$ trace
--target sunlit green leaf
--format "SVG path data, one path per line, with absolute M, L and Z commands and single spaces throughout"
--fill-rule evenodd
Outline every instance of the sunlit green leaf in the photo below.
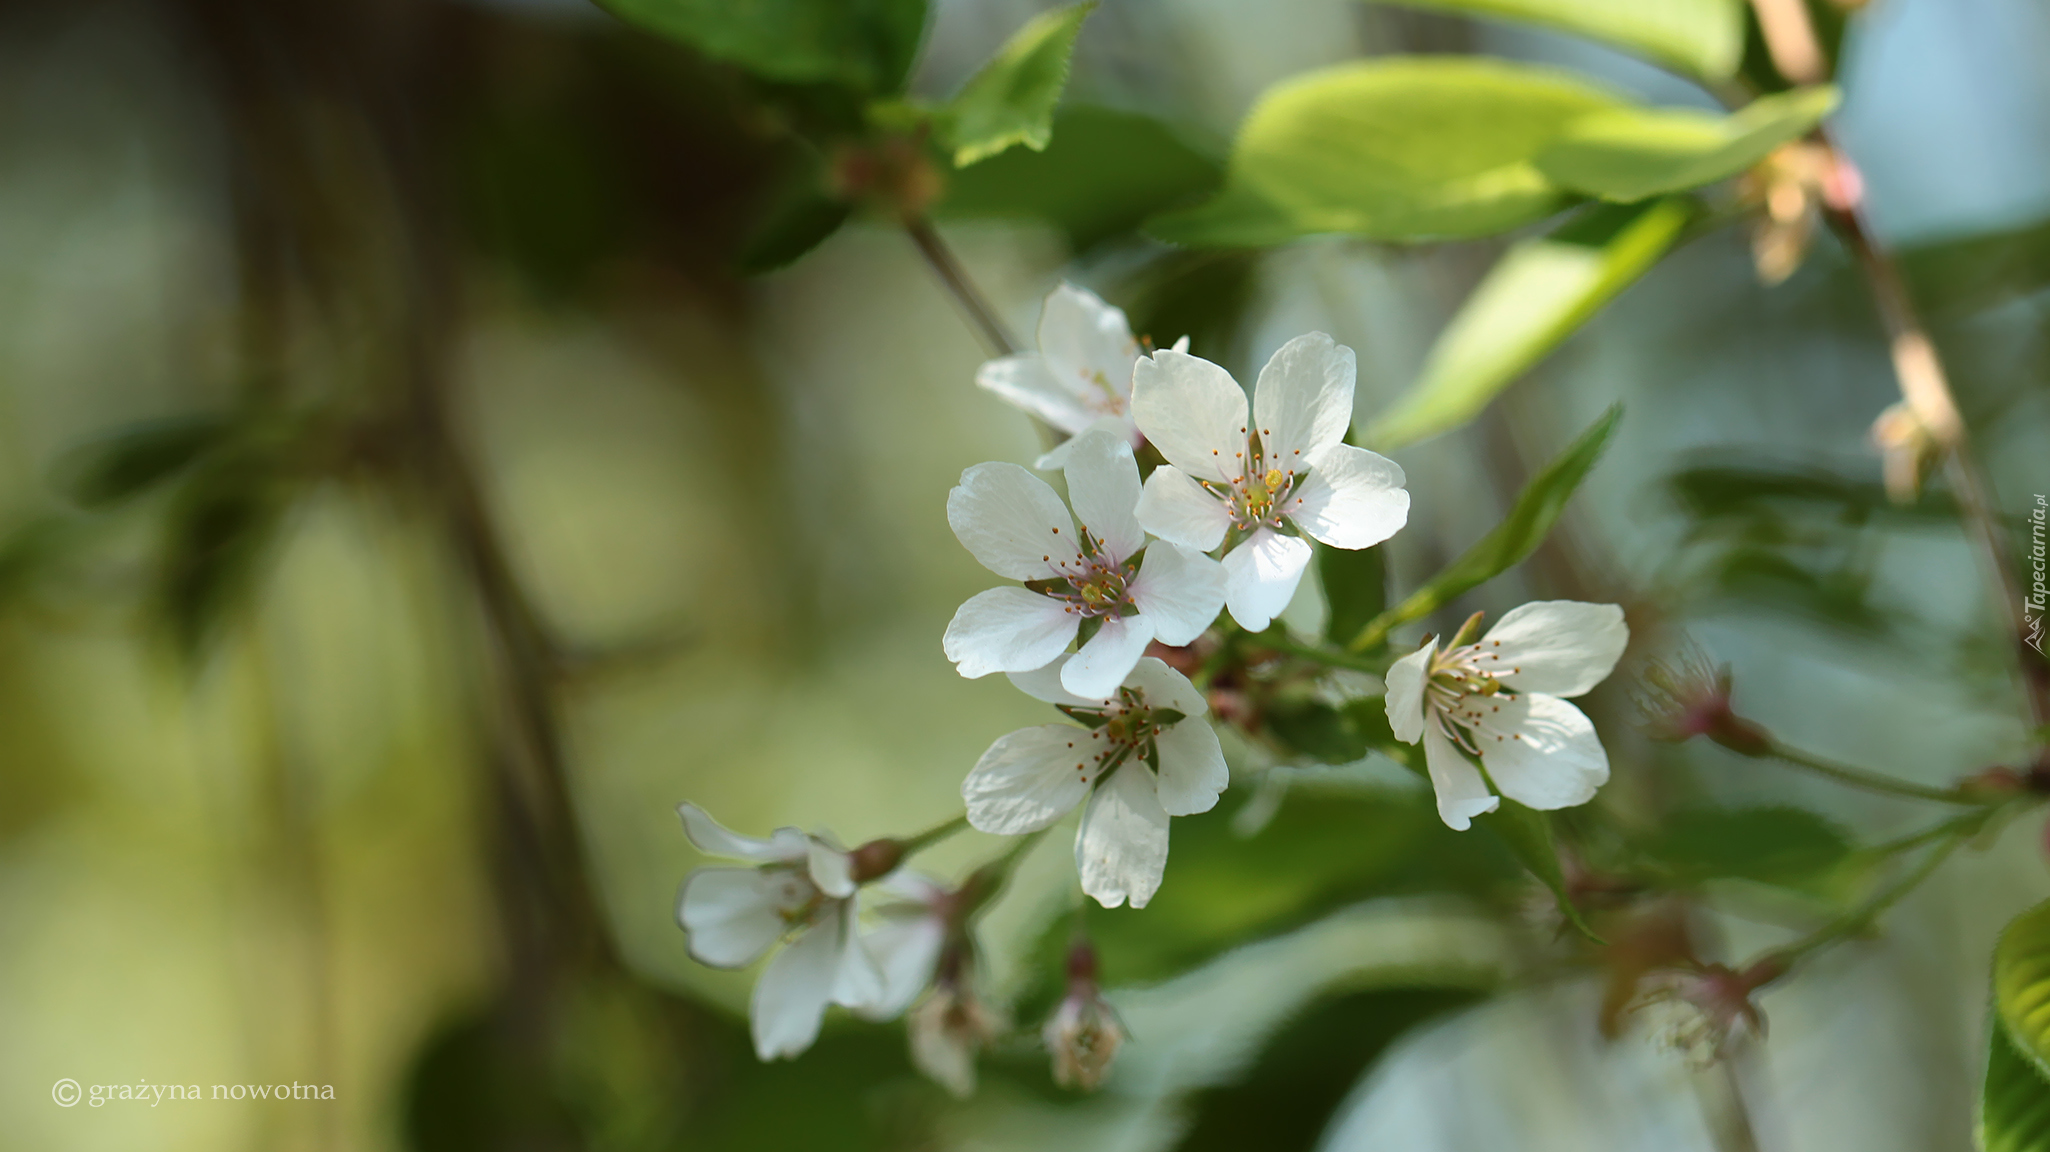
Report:
M 1504 842 L 1524 867 L 1553 893 L 1559 910 L 1571 924 L 1590 939 L 1602 942 L 1587 924 L 1571 897 L 1558 856 L 1549 815 L 1529 808 L 1503 796 L 1498 809 L 1475 818 L 1475 824 L 1492 832 Z
M 944 106 L 939 117 L 943 133 L 953 146 L 955 165 L 964 168 L 1020 144 L 1036 151 L 1045 149 L 1052 135 L 1054 111 L 1067 80 L 1071 53 L 1083 22 L 1095 6 L 1094 0 L 1042 13 L 1024 25 Z
M 1370 622 L 1350 644 L 1356 652 L 1379 646 L 1396 625 L 1428 615 L 1460 594 L 1496 576 L 1528 556 L 1545 537 L 1598 458 L 1622 416 L 1620 406 L 1613 407 L 1527 484 L 1504 521 L 1417 591 Z
M 1365 442 L 1383 451 L 1452 430 L 1476 416 L 1494 397 L 1581 326 L 1622 289 L 1649 269 L 1677 239 L 1692 213 L 1685 200 L 1668 199 L 1640 207 L 1596 206 L 1551 233 L 1514 244 L 1469 298 L 1433 347 L 1419 380 L 1364 435 Z
M 1734 72 L 1742 55 L 1745 19 L 1742 0 L 1394 0 L 1402 5 L 1533 22 L 1587 35 L 1711 79 L 1727 78 Z
M 1623 107 L 1615 97 L 1561 71 L 1473 58 L 1387 58 L 1339 66 L 1288 80 L 1265 92 L 1241 126 L 1230 162 L 1227 188 L 1217 199 L 1193 209 L 1156 218 L 1148 228 L 1163 239 L 1198 246 L 1259 246 L 1310 234 L 1339 233 L 1386 239 L 1475 236 L 1497 233 L 1541 218 L 1563 207 L 1568 198 L 1532 162 L 1575 121 L 1589 113 Z
M 841 83 L 866 92 L 883 93 L 899 89 L 915 55 L 925 24 L 926 0 L 598 0 L 606 8 L 625 21 L 683 43 L 713 58 L 729 61 L 765 79 L 795 83 Z
M 1579 119 L 1537 158 L 1537 168 L 1559 186 L 1617 201 L 1631 201 L 1705 185 L 1733 176 L 1763 160 L 1774 148 L 1804 135 L 1834 109 L 1839 99 L 1835 87 L 1820 86 L 1760 98 L 1728 117 L 1691 109 L 1618 108 Z
M 1069 105 L 1055 117 L 1051 142 L 1042 152 L 1015 148 L 952 174 L 937 212 L 943 216 L 1028 218 L 1044 220 L 1065 231 L 1076 251 L 1133 228 L 1151 214 L 1192 201 L 1215 190 L 1222 178 L 1221 163 L 1193 147 L 1162 122 L 1146 116 L 1091 106 Z M 1178 331 L 1152 333 L 1165 343 L 1185 333 Z
M 2005 929 L 1995 949 L 1993 961 L 1993 989 L 1997 1016 L 2019 1051 L 2041 1073 L 2050 1077 L 2050 902 L 2042 903 L 2015 918 Z
M 1983 1152 L 2050 1152 L 2050 1085 L 2034 1063 L 2021 1053 L 1999 1018 L 1988 1021 L 1988 1055 L 1977 1127 L 1977 1147 Z

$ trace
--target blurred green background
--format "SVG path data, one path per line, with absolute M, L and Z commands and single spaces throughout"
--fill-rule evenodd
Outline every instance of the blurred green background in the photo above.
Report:
M 1429 805 L 1386 761 L 1283 775 L 1243 747 L 1221 810 L 1178 824 L 1159 905 L 1094 916 L 1133 1041 L 1101 1095 L 1054 1091 L 1025 1028 L 965 1103 L 916 1078 L 898 1028 L 841 1019 L 795 1064 L 756 1066 L 742 1020 L 751 977 L 695 966 L 671 917 L 676 885 L 697 862 L 672 813 L 688 797 L 740 831 L 829 825 L 848 842 L 921 828 L 959 811 L 959 779 L 994 735 L 1042 717 L 1002 679 L 961 681 L 938 650 L 946 619 L 989 580 L 946 530 L 944 496 L 964 466 L 1038 452 L 1031 424 L 970 384 L 983 351 L 899 229 L 859 220 L 785 269 L 742 276 L 764 222 L 805 171 L 744 79 L 575 0 L 0 3 L 0 723 L 0 1149 L 907 1148 L 1708 1149 L 1697 1083 L 1668 1054 L 1595 1034 L 1593 979 L 1549 973 L 1504 916 L 1418 870 L 1513 875 L 1495 849 L 1409 818 Z M 1827 239 L 1786 284 L 1758 287 L 1742 231 L 1724 228 L 1681 248 L 1467 429 L 1402 450 L 1416 511 L 1387 554 L 1395 589 L 1411 587 L 1493 524 L 1526 476 L 1617 399 L 1626 422 L 1553 544 L 1458 608 L 1499 610 L 1536 595 L 1607 599 L 1688 630 L 1736 670 L 1738 704 L 1800 745 L 1934 783 L 2017 754 L 2024 738 L 1972 554 L 1938 504 L 1888 506 L 1866 430 L 1896 393 L 1866 292 Z M 937 207 L 943 231 L 1013 328 L 1030 333 L 1042 295 L 1068 277 L 1246 377 L 1287 337 L 1320 328 L 1359 351 L 1359 416 L 1385 410 L 1500 243 L 1405 248 L 1332 238 L 1258 254 L 1178 252 L 1140 237 L 1138 219 L 1214 188 L 1231 131 L 1256 94 L 1282 76 L 1365 54 L 1468 51 L 1565 64 L 1659 103 L 1712 103 L 1675 76 L 1565 36 L 1375 4 L 1111 0 L 1087 24 L 1053 149 L 966 171 Z M 2006 510 L 2050 488 L 2050 11 L 2032 0 L 1876 0 L 1845 40 L 1840 133 L 1931 317 Z M 1986 953 L 2001 922 L 2048 889 L 2034 823 L 1955 863 L 1864 943 L 1765 996 L 1773 1042 L 1740 1069 L 1765 1146 L 1921 1150 L 1965 1145 L 1977 1088 Z M 1661 749 L 1634 735 L 1621 683 L 1593 698 L 1621 796 L 1802 804 L 1873 840 L 1914 827 L 1903 808 L 1705 748 Z M 996 986 L 1031 1026 L 1050 991 L 1041 933 L 1075 901 L 1069 853 L 1056 832 L 985 925 Z M 1040 5 L 997 0 L 936 3 L 911 91 L 945 94 Z M 334 1102 L 53 1105 L 57 1078 L 95 1084 L 331 1083 Z M 1717 926 L 1739 954 L 1785 910 L 1747 890 Z M 934 868 L 967 868 L 996 842 L 969 834 L 933 854 Z M 1323 606 L 1308 584 L 1289 621 L 1312 631 Z M 1273 805 L 1298 823 L 1263 836 Z

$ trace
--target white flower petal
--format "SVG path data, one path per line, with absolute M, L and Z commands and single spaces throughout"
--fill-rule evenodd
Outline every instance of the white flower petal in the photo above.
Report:
M 871 1011 L 881 1004 L 887 991 L 885 977 L 858 933 L 855 904 L 852 900 L 840 900 L 832 907 L 828 921 L 816 930 L 823 931 L 830 927 L 836 934 L 839 950 L 831 996 L 832 1002 L 860 1011 Z
M 1169 462 L 1193 478 L 1227 482 L 1243 473 L 1247 434 L 1247 405 L 1245 393 L 1224 369 L 1208 361 L 1166 349 L 1138 361 L 1133 380 L 1132 409 L 1138 428 Z
M 1140 660 L 1125 683 L 1139 690 L 1148 706 L 1172 708 L 1191 718 L 1207 715 L 1208 707 L 1202 694 L 1186 676 L 1158 658 L 1147 657 Z
M 960 606 L 943 636 L 943 652 L 965 678 L 977 678 L 998 671 L 1029 671 L 1043 666 L 1060 655 L 1075 636 L 1081 617 L 1061 601 L 1018 587 L 998 587 L 976 595 Z
M 948 496 L 948 521 L 959 540 L 981 564 L 997 574 L 1020 581 L 1058 576 L 1062 565 L 1080 560 L 1079 545 L 1070 513 L 1050 486 L 1019 465 L 987 461 L 964 470 L 960 484 Z
M 687 802 L 679 805 L 677 810 L 688 838 L 701 851 L 709 855 L 748 860 L 764 863 L 801 859 L 805 856 L 807 840 L 802 832 L 793 828 L 780 828 L 767 840 L 740 835 L 724 827 L 697 805 Z
M 866 934 L 863 940 L 882 977 L 883 991 L 876 1001 L 863 1012 L 872 1019 L 891 1019 L 904 1012 L 932 980 L 944 939 L 944 927 L 937 917 L 927 914 L 889 916 L 880 926 Z
M 1155 740 L 1159 755 L 1157 795 L 1161 808 L 1170 816 L 1186 816 L 1210 810 L 1229 783 L 1229 773 L 1217 734 L 1205 720 L 1193 716 L 1171 726 Z
M 1503 794 L 1535 810 L 1554 810 L 1586 803 L 1610 776 L 1609 761 L 1591 722 L 1579 709 L 1567 701 L 1542 693 L 1523 693 L 1514 697 L 1474 698 L 1471 707 L 1480 714 L 1472 736 L 1490 778 Z
M 679 924 L 687 932 L 689 953 L 701 963 L 718 968 L 739 968 L 753 962 L 782 936 L 788 925 L 783 912 L 796 896 L 801 905 L 803 881 L 790 871 L 753 868 L 702 868 L 690 874 L 679 895 L 677 914 Z
M 976 385 L 1060 430 L 1073 434 L 1088 426 L 1094 416 L 1056 374 L 1056 369 L 1039 354 L 1023 354 L 985 362 L 976 373 Z
M 1082 525 L 1103 545 L 1111 564 L 1121 563 L 1145 546 L 1145 535 L 1134 513 L 1142 492 L 1140 478 L 1130 444 L 1106 431 L 1091 431 L 1076 438 L 1065 469 L 1071 506 Z
M 1312 555 L 1309 542 L 1261 528 L 1223 557 L 1222 564 L 1226 574 L 1226 605 L 1235 621 L 1249 632 L 1261 632 L 1288 606 Z
M 1394 738 L 1406 743 L 1416 744 L 1424 731 L 1426 719 L 1425 691 L 1429 665 L 1438 648 L 1434 639 L 1392 664 L 1386 675 L 1385 708 Z
M 1070 436 L 1034 461 L 1033 468 L 1042 471 L 1063 470 L 1078 440 L 1092 432 L 1103 432 L 1125 441 L 1135 449 L 1143 442 L 1128 412 L 1122 415 L 1097 416 L 1083 431 Z
M 963 782 L 962 793 L 970 825 L 978 830 L 999 835 L 1015 835 L 1036 831 L 1053 823 L 1083 800 L 1097 767 L 1093 757 L 1101 741 L 1082 729 L 1060 723 L 1017 730 L 998 739 L 981 757 Z
M 1108 909 L 1129 902 L 1132 908 L 1144 908 L 1160 885 L 1168 852 L 1168 814 L 1161 808 L 1153 771 L 1144 765 L 1129 763 L 1121 767 L 1092 794 L 1076 839 L 1076 859 L 1083 891 Z
M 758 1057 L 763 1061 L 800 1055 L 815 1041 L 838 977 L 841 943 L 831 917 L 805 929 L 771 959 L 754 986 L 750 1012 L 753 1037 Z
M 1098 631 L 1065 665 L 1061 673 L 1062 686 L 1077 696 L 1085 698 L 1106 698 L 1115 695 L 1154 637 L 1155 622 L 1144 614 L 1127 617 L 1105 617 Z
M 1444 735 L 1434 723 L 1426 726 L 1421 738 L 1427 769 L 1435 791 L 1438 810 L 1443 821 L 1449 827 L 1458 831 L 1469 830 L 1473 817 L 1497 810 L 1500 800 L 1491 794 L 1481 773 Z
M 1628 630 L 1622 610 L 1617 605 L 1564 601 L 1529 602 L 1506 613 L 1480 642 L 1485 669 L 1516 691 L 1572 698 L 1586 692 L 1608 676 L 1628 644 Z
M 1318 454 L 1342 441 L 1352 420 L 1356 365 L 1354 352 L 1322 332 L 1312 332 L 1289 341 L 1272 356 L 1261 372 L 1255 388 L 1254 411 L 1267 465 L 1298 473 L 1315 465 Z
M 1207 552 L 1221 543 L 1231 523 L 1230 514 L 1223 501 L 1212 495 L 1188 475 L 1169 464 L 1156 468 L 1146 481 L 1136 511 L 1137 519 L 1144 529 L 1156 536 L 1201 552 Z
M 1187 645 L 1201 635 L 1215 620 L 1223 605 L 1226 579 L 1222 565 L 1202 553 L 1164 539 L 1147 547 L 1140 569 L 1129 586 L 1129 594 L 1141 613 L 1154 623 L 1155 638 L 1171 646 Z
M 808 856 L 808 870 L 814 884 L 829 897 L 843 899 L 853 894 L 857 887 L 852 876 L 852 859 L 848 853 L 815 837 L 810 841 Z
M 1284 513 L 1308 534 L 1335 548 L 1358 549 L 1375 545 L 1393 536 L 1406 522 L 1410 504 L 1403 470 L 1390 460 L 1363 449 L 1341 444 L 1325 449 L 1305 481 L 1288 502 Z
M 1073 658 L 1073 654 L 1063 654 L 1041 668 L 1026 672 L 1010 673 L 1009 678 L 1014 685 L 1033 698 L 1051 704 L 1081 707 L 1102 707 L 1108 703 L 1108 698 L 1087 698 L 1078 696 L 1066 690 L 1062 685 L 1062 674 L 1068 661 Z
M 1124 313 L 1087 290 L 1064 282 L 1049 294 L 1044 304 L 1037 335 L 1040 348 L 1064 386 L 1077 396 L 1104 401 L 1129 395 L 1132 366 L 1140 351 Z

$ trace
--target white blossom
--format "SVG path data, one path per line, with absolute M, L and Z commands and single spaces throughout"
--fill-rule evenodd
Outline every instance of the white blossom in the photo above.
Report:
M 1041 830 L 1086 801 L 1074 848 L 1082 889 L 1105 907 L 1144 907 L 1159 887 L 1168 854 L 1168 818 L 1208 811 L 1228 784 L 1228 772 L 1216 734 L 1206 721 L 1207 705 L 1191 682 L 1158 659 L 1142 658 L 1121 686 L 1094 699 L 1065 690 L 1059 661 L 1036 672 L 1010 676 L 1029 695 L 1057 706 L 1092 727 L 1052 724 L 1023 729 L 999 738 L 981 757 L 962 785 L 969 823 L 976 829 L 1005 836 Z
M 1084 621 L 1095 621 L 1096 632 L 1064 666 L 1063 683 L 1071 694 L 1094 699 L 1112 695 L 1152 640 L 1178 646 L 1194 640 L 1216 617 L 1225 597 L 1224 568 L 1200 552 L 1166 541 L 1149 545 L 1134 513 L 1142 489 L 1130 445 L 1101 431 L 1078 436 L 1065 468 L 1075 517 L 1046 483 L 1015 464 L 985 463 L 968 468 L 948 497 L 948 520 L 959 540 L 987 569 L 1027 585 L 990 589 L 963 603 L 946 630 L 942 648 L 963 676 L 974 678 L 994 672 L 1029 672 L 1045 666 L 1068 648 Z
M 1222 367 L 1172 349 L 1139 361 L 1134 376 L 1133 409 L 1139 430 L 1169 462 L 1148 477 L 1137 515 L 1147 532 L 1206 553 L 1231 540 L 1223 562 L 1227 576 L 1226 604 L 1237 623 L 1251 631 L 1262 631 L 1288 604 L 1312 555 L 1309 542 L 1284 530 L 1289 525 L 1333 547 L 1358 550 L 1387 540 L 1405 524 L 1409 505 L 1402 468 L 1376 453 L 1342 443 L 1351 419 L 1355 374 L 1355 354 L 1320 332 L 1291 340 L 1271 357 L 1258 378 L 1249 424 L 1246 393 Z
M 1132 333 L 1124 313 L 1086 290 L 1063 282 L 1045 300 L 1038 331 L 1039 351 L 984 362 L 976 376 L 977 385 L 1072 437 L 1034 462 L 1039 469 L 1062 468 L 1077 438 L 1087 430 L 1102 430 L 1136 447 L 1141 443 L 1131 415 L 1132 370 L 1142 348 Z M 1175 346 L 1186 348 L 1186 337 Z
M 829 840 L 785 826 L 763 840 L 728 831 L 693 803 L 678 808 L 688 839 L 706 854 L 747 861 L 750 867 L 704 867 L 692 873 L 680 891 L 677 914 L 694 958 L 714 968 L 741 968 L 753 962 L 781 941 L 785 942 L 760 975 L 752 995 L 750 1019 L 757 1054 L 763 1060 L 800 1055 L 816 1040 L 828 1003 L 863 1009 L 880 1002 L 884 980 L 857 933 L 855 898 L 858 887 L 850 854 Z
M 1559 809 L 1585 803 L 1609 777 L 1608 759 L 1587 716 L 1565 699 L 1585 693 L 1608 676 L 1628 643 L 1628 629 L 1617 605 L 1550 601 L 1529 603 L 1508 612 L 1480 641 L 1438 652 L 1435 640 L 1393 664 L 1387 675 L 1386 710 L 1395 738 L 1414 745 L 1421 740 L 1442 820 L 1455 830 L 1465 830 L 1474 816 L 1495 810 L 1500 804 L 1487 785 L 1534 810 Z M 1477 756 L 1486 777 L 1462 754 Z

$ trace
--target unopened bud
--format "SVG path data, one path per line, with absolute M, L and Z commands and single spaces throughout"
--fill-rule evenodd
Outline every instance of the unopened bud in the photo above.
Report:
M 864 884 L 888 875 L 897 869 L 904 856 L 904 847 L 901 841 L 889 838 L 881 838 L 861 845 L 849 853 L 851 877 L 856 884 Z

